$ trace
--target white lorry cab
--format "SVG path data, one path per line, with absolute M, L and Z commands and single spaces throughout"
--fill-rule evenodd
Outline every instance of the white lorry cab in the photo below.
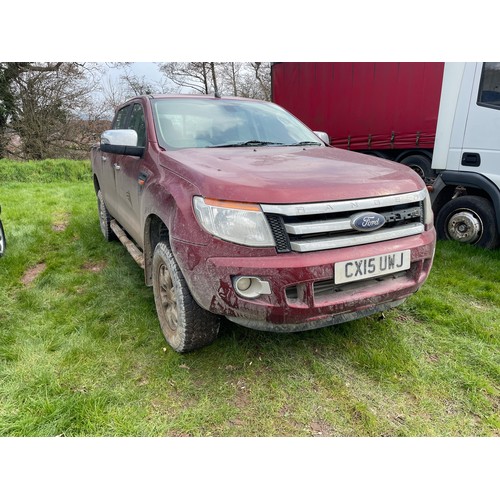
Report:
M 500 62 L 478 63 L 445 63 L 432 166 L 438 176 L 430 189 L 438 237 L 442 239 L 454 240 L 492 249 L 500 245 Z

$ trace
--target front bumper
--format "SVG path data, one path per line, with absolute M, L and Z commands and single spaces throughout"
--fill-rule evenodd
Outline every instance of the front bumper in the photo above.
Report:
M 431 229 L 419 235 L 383 242 L 325 251 L 253 256 L 213 256 L 209 252 L 220 252 L 221 246 L 199 246 L 173 240 L 172 247 L 193 296 L 200 306 L 216 314 L 225 316 L 232 321 L 254 329 L 266 331 L 296 331 L 307 330 L 348 321 L 379 312 L 398 305 L 420 288 L 425 281 L 431 268 L 435 249 L 435 230 Z M 391 275 L 340 285 L 334 284 L 334 263 L 352 259 L 360 259 L 403 250 L 411 250 L 411 266 L 409 270 Z M 270 283 L 271 293 L 254 299 L 244 299 L 234 291 L 232 278 L 237 276 L 255 276 Z

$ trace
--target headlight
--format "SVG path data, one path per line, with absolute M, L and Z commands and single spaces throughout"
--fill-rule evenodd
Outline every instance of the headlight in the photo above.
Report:
M 430 197 L 429 193 L 426 189 L 426 195 L 423 202 L 424 216 L 424 223 L 426 227 L 426 229 L 430 229 L 432 227 L 434 220 L 434 216 L 430 199 Z
M 210 233 L 224 240 L 248 246 L 261 247 L 268 247 L 275 246 L 273 235 L 266 219 L 258 204 L 231 202 L 198 197 L 194 197 L 193 203 L 196 216 L 199 222 L 204 229 Z

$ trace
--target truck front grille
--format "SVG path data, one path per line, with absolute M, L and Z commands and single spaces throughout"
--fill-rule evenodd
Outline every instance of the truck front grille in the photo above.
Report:
M 275 239 L 277 252 L 306 252 L 340 248 L 390 240 L 422 233 L 424 229 L 424 201 L 428 192 L 424 189 L 417 192 L 381 197 L 343 201 L 287 205 L 260 205 L 266 215 Z M 382 228 L 369 232 L 361 232 L 351 226 L 352 217 L 367 211 L 375 212 L 385 217 L 385 223 Z

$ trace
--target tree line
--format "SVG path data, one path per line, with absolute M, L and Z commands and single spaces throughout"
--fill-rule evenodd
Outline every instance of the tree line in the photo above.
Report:
M 0 62 L 0 158 L 8 157 L 24 160 L 54 158 L 86 158 L 91 145 L 97 141 L 101 132 L 109 127 L 114 108 L 126 100 L 137 95 L 159 93 L 209 94 L 213 93 L 271 100 L 270 63 L 260 62 L 171 62 L 157 63 L 160 79 L 155 81 L 135 74 L 130 63 L 24 62 Z M 119 80 L 112 80 L 108 75 L 112 69 L 120 69 Z

